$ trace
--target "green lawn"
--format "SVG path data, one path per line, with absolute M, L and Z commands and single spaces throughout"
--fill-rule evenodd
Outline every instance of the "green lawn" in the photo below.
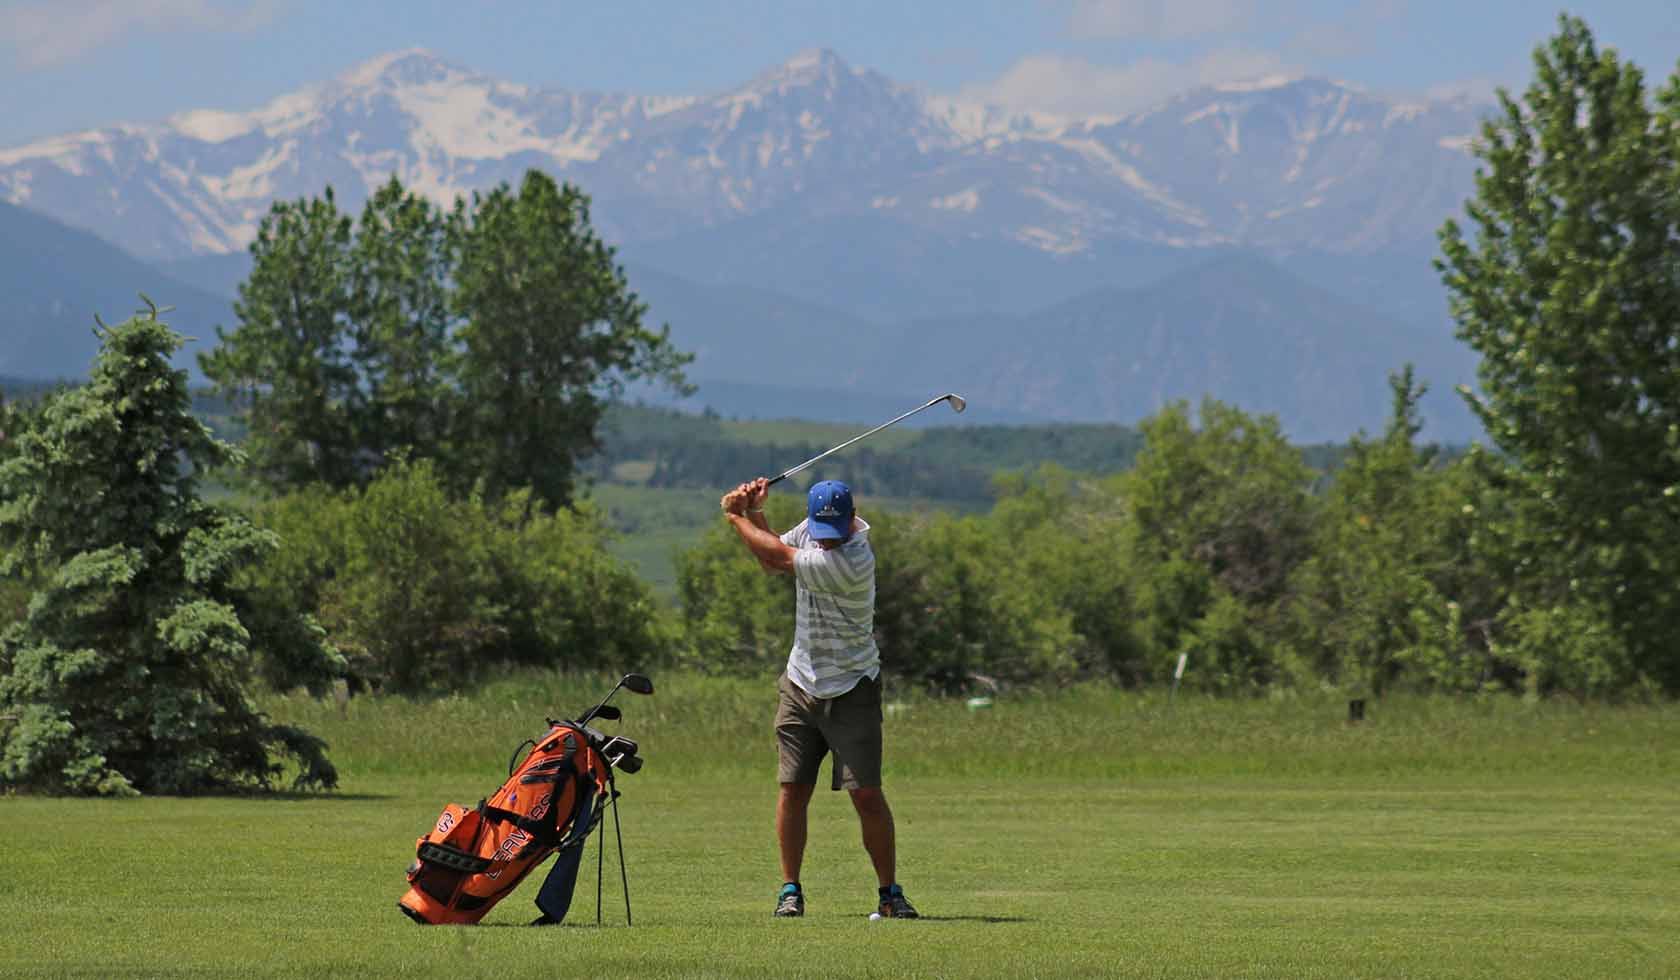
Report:
M 549 714 L 574 710 L 598 696 L 600 680 L 520 676 L 470 697 L 428 702 L 359 699 L 348 706 L 275 699 L 269 709 L 328 738 L 344 779 L 339 795 L 288 799 L 0 800 L 9 839 L 0 859 L 0 975 L 413 976 L 642 976 L 1656 977 L 1680 974 L 1680 764 L 1675 707 L 1584 708 L 1571 705 L 1410 700 L 1374 704 L 1367 724 L 1350 727 L 1334 697 L 1220 703 L 1080 688 L 1048 698 L 1005 698 L 988 710 L 889 694 L 889 794 L 898 816 L 902 878 L 926 921 L 867 922 L 874 885 L 844 796 L 822 791 L 814 804 L 806 920 L 770 919 L 777 879 L 771 821 L 773 745 L 766 728 L 770 685 L 669 675 L 651 700 L 622 695 L 624 732 L 642 740 L 647 768 L 620 781 L 636 926 L 624 929 L 613 854 L 609 850 L 605 929 L 594 929 L 594 847 L 572 912 L 577 926 L 527 931 L 536 881 L 529 881 L 477 928 L 417 928 L 395 910 L 413 841 L 446 801 L 472 803 L 495 787 L 510 750 Z

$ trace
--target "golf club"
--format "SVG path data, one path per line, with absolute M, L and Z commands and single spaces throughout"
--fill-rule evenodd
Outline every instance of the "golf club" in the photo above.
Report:
M 809 467 L 823 459 L 849 446 L 904 419 L 942 402 L 948 402 L 955 412 L 960 413 L 966 409 L 966 400 L 960 395 L 953 393 L 947 393 L 933 399 L 922 405 L 840 444 L 792 468 L 769 480 L 767 485 L 771 486 Z
M 626 675 L 619 681 L 602 701 L 583 715 L 576 723 L 580 726 L 585 725 L 591 720 L 601 715 L 603 710 L 616 692 L 621 688 L 626 688 L 637 694 L 651 695 L 654 689 L 652 681 L 644 675 L 633 673 Z

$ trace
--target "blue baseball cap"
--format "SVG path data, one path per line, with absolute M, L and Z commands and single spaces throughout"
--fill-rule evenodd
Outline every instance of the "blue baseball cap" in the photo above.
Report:
M 851 536 L 855 509 L 850 488 L 843 482 L 830 480 L 817 482 L 810 487 L 808 498 L 808 532 L 814 540 L 843 540 Z

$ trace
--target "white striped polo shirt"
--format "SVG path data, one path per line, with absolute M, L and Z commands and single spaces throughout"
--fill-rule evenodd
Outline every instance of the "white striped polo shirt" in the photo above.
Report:
M 868 538 L 869 525 L 856 518 L 856 530 L 844 545 L 826 551 L 809 535 L 806 520 L 781 536 L 783 542 L 795 550 L 794 569 L 797 585 L 796 637 L 787 664 L 788 677 L 803 691 L 818 698 L 835 698 L 852 689 L 862 678 L 879 676 L 879 653 L 873 634 L 875 587 L 875 559 Z

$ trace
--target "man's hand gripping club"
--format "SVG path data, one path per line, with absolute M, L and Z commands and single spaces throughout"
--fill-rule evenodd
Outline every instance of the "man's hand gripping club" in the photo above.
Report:
M 788 573 L 793 571 L 794 550 L 785 544 L 770 528 L 763 514 L 763 508 L 769 492 L 769 479 L 761 477 L 753 481 L 741 484 L 721 497 L 720 506 L 738 535 L 754 557 L 766 571 Z

